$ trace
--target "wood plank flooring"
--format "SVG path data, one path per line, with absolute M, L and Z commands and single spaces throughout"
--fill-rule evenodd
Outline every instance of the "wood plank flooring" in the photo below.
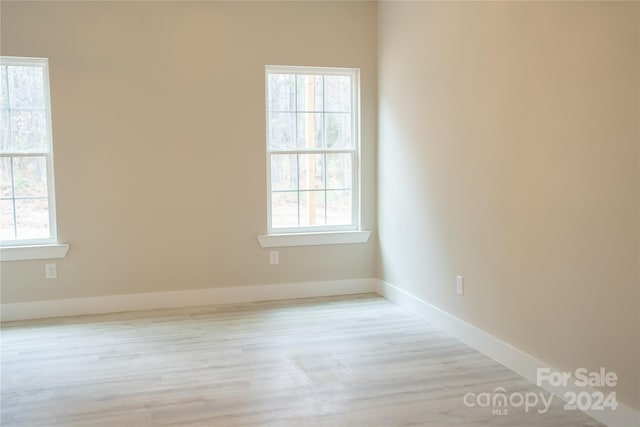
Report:
M 494 415 L 490 407 L 466 407 L 462 398 L 467 393 L 491 392 L 498 386 L 510 393 L 546 393 L 518 375 L 376 295 L 363 295 L 260 303 L 163 310 L 4 323 L 1 332 L 1 426 L 451 426 L 597 426 L 602 425 L 581 412 L 563 410 L 561 401 L 555 399 L 547 413 L 507 406 L 508 415 Z

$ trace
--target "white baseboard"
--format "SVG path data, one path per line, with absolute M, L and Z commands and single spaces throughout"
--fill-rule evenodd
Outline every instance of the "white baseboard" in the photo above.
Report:
M 466 322 L 391 284 L 378 280 L 376 292 L 380 295 L 408 311 L 426 320 L 431 324 L 449 333 L 466 344 L 502 364 L 535 384 L 537 380 L 537 368 L 548 368 L 556 373 L 561 371 L 552 366 Z M 615 411 L 609 410 L 600 411 L 590 410 L 585 411 L 590 416 L 611 427 L 627 427 L 640 426 L 640 412 L 618 401 L 619 405 Z M 542 385 L 546 390 L 552 393 L 562 400 L 566 400 L 564 394 L 569 391 L 577 393 L 586 391 L 591 392 L 596 391 L 587 388 L 572 385 L 570 381 L 566 388 Z
M 18 303 L 0 304 L 0 321 L 8 321 L 118 312 L 222 304 L 253 302 L 311 297 L 345 295 L 375 292 L 377 279 L 359 279 L 337 280 L 328 281 L 259 285 L 200 289 L 165 292 L 130 294 Z

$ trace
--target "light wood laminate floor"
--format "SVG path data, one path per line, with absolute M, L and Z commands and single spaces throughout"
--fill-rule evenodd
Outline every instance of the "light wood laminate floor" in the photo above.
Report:
M 601 425 L 583 413 L 563 410 L 561 401 L 555 399 L 547 414 L 507 407 L 508 415 L 493 415 L 492 408 L 464 406 L 463 397 L 466 393 L 484 393 L 502 387 L 509 393 L 546 393 L 518 375 L 376 295 L 338 297 L 74 317 L 2 324 L 1 338 L 1 426 L 8 426 L 301 426 L 464 426 L 485 425 L 534 426 L 592 426 Z

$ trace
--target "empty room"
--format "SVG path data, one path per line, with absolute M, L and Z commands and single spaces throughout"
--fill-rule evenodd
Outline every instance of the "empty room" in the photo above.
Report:
M 0 1 L 0 426 L 12 426 L 640 426 L 640 1 L 511 2 L 413 1 Z

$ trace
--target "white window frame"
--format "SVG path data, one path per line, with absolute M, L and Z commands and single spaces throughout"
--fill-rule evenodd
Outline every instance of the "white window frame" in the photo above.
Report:
M 47 192 L 50 236 L 48 238 L 28 239 L 4 240 L 0 241 L 0 261 L 9 261 L 39 259 L 64 258 L 70 246 L 58 243 L 56 214 L 55 193 L 52 126 L 50 91 L 48 58 L 40 58 L 0 56 L 0 65 L 5 66 L 37 66 L 42 68 L 43 74 L 44 105 L 47 130 L 47 151 L 39 151 L 0 153 L 0 157 L 35 156 L 44 157 L 47 169 Z
M 370 232 L 361 230 L 360 201 L 361 188 L 360 157 L 360 88 L 359 69 L 355 68 L 312 67 L 294 66 L 273 66 L 267 65 L 265 69 L 265 92 L 266 138 L 267 202 L 267 234 L 258 238 L 263 247 L 288 246 L 295 246 L 317 244 L 357 243 L 368 240 Z M 318 75 L 350 76 L 351 80 L 351 114 L 353 147 L 349 149 L 334 150 L 318 149 L 270 150 L 269 145 L 269 74 Z M 297 227 L 277 228 L 272 227 L 271 178 L 271 154 L 324 154 L 326 153 L 342 153 L 351 155 L 352 163 L 352 181 L 351 185 L 352 197 L 352 217 L 351 224 L 344 225 L 301 226 Z

